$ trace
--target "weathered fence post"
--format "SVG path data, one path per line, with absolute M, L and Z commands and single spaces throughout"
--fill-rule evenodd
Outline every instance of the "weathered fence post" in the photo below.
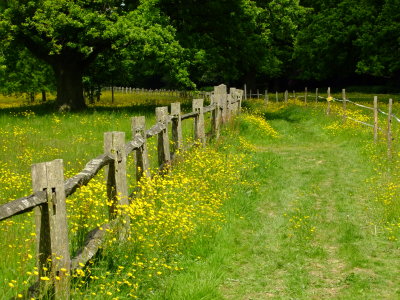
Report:
M 259 89 L 257 89 L 257 98 L 259 101 L 260 98 Z
M 309 88 L 305 87 L 304 102 L 307 103 L 307 99 L 308 89 Z
M 157 107 L 156 110 L 156 121 L 164 124 L 165 125 L 165 129 L 161 131 L 158 135 L 158 162 L 161 169 L 164 165 L 169 163 L 171 159 L 170 152 L 169 142 L 168 129 L 168 107 Z
M 315 102 L 318 102 L 318 88 L 316 88 L 316 92 L 315 93 L 316 95 Z
M 114 161 L 112 163 L 105 167 L 105 173 L 107 184 L 107 196 L 112 205 L 109 208 L 109 215 L 111 220 L 117 218 L 123 208 L 129 205 L 126 166 L 125 139 L 125 132 L 104 132 L 104 153 L 112 157 Z M 118 236 L 120 240 L 125 239 L 129 232 L 130 220 L 128 215 L 122 213 L 120 227 L 118 227 Z
M 215 137 L 217 140 L 219 137 L 220 121 L 221 119 L 220 100 L 219 96 L 214 93 L 215 94 L 211 96 L 211 104 L 215 104 L 215 108 L 212 112 L 211 121 L 211 129 L 212 133 Z M 215 90 L 218 87 L 214 87 L 214 92 Z
M 173 146 L 173 151 L 175 154 L 179 148 L 180 150 L 183 146 L 182 124 L 181 119 L 181 105 L 178 101 L 177 103 L 171 103 L 171 116 L 174 117 L 172 121 L 172 133 Z
M 374 111 L 373 109 L 374 115 L 374 142 L 376 143 L 378 140 L 378 97 L 376 96 L 374 96 Z
M 347 99 L 346 98 L 346 93 L 345 89 L 342 89 L 342 93 L 343 107 L 343 122 L 346 122 L 347 116 L 347 115 L 346 108 L 347 110 L 346 103 Z
M 229 94 L 226 95 L 226 108 L 227 106 L 226 113 L 226 120 L 229 121 L 231 119 L 233 111 L 232 113 L 233 106 L 232 108 L 233 96 L 230 92 Z
M 238 113 L 239 115 L 242 111 L 242 104 L 243 94 L 243 90 L 239 90 L 239 96 L 238 94 L 239 99 L 238 104 Z
M 144 176 L 151 177 L 150 170 L 150 165 L 148 155 L 147 143 L 146 139 L 145 128 L 145 116 L 139 116 L 137 117 L 131 117 L 131 127 L 133 140 L 136 136 L 140 136 L 143 140 L 143 144 L 140 148 L 136 150 L 136 180 L 139 181 Z
M 244 99 L 247 100 L 247 87 L 245 83 L 244 86 Z M 215 92 L 215 87 L 214 90 Z
M 268 89 L 266 89 L 265 92 L 265 104 L 268 105 L 269 100 Z
M 41 277 L 45 277 L 50 278 L 52 291 L 50 291 L 51 298 L 58 299 L 68 299 L 70 286 L 69 278 L 70 266 L 70 257 L 69 248 L 65 193 L 64 186 L 63 161 L 59 159 L 49 162 L 41 163 L 32 165 L 32 184 L 34 192 L 43 191 L 47 191 L 47 203 L 35 208 L 35 213 L 37 244 L 37 253 L 38 257 L 37 262 L 39 287 L 42 292 L 45 288 L 45 281 L 40 280 Z
M 391 160 L 392 156 L 392 106 L 393 102 L 392 99 L 389 99 L 388 108 L 388 119 L 387 138 L 388 156 Z
M 276 102 L 278 102 L 279 101 L 278 92 L 277 90 L 276 92 Z
M 219 104 L 222 110 L 221 115 L 221 123 L 225 123 L 227 120 L 227 89 L 226 85 L 222 84 L 214 88 L 214 90 L 217 101 L 219 101 Z
M 238 94 L 239 90 L 236 90 L 238 89 L 232 87 L 229 91 L 228 100 L 229 107 L 230 117 L 232 117 L 232 115 L 236 115 L 239 109 L 237 101 L 239 100 L 238 98 Z
M 328 87 L 327 94 L 327 109 L 326 114 L 329 115 L 330 113 L 331 107 L 331 103 L 332 99 L 331 94 L 330 87 Z
M 284 97 L 284 101 L 287 105 L 288 101 L 288 90 L 285 90 Z
M 203 106 L 204 100 L 202 99 L 193 99 L 192 106 L 193 111 L 198 113 L 198 114 L 194 119 L 194 140 L 200 142 L 202 146 L 205 146 L 206 141 L 205 136 L 204 119 Z

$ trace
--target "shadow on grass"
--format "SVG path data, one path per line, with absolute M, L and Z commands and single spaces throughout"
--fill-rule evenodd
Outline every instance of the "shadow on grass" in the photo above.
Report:
M 293 105 L 288 105 L 287 107 L 278 111 L 274 112 L 265 112 L 263 113 L 263 117 L 267 120 L 282 120 L 286 121 L 290 123 L 297 123 L 303 120 L 306 116 L 306 111 L 304 110 L 300 107 Z

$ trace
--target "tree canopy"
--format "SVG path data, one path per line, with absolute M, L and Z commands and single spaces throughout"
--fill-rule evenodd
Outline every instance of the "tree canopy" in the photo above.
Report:
M 83 81 L 98 85 L 164 86 L 190 89 L 220 83 L 235 84 L 247 82 L 252 85 L 265 85 L 273 80 L 330 80 L 335 79 L 350 80 L 362 75 L 400 80 L 400 0 L 332 0 L 229 0 L 138 0 L 134 1 L 114 0 L 81 1 L 63 0 L 5 0 L 0 3 L 0 91 L 9 93 L 57 88 L 57 105 L 67 105 L 74 109 L 84 108 Z

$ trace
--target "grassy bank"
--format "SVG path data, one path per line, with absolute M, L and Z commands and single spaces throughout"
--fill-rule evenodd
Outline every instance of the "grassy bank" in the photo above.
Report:
M 186 153 L 168 177 L 157 176 L 151 181 L 141 183 L 142 190 L 127 209 L 132 219 L 132 237 L 124 244 L 118 244 L 111 234 L 108 243 L 98 257 L 73 275 L 73 299 L 124 299 L 128 298 L 169 299 L 260 299 L 277 298 L 316 299 L 327 298 L 356 299 L 397 298 L 399 293 L 396 261 L 400 235 L 399 177 L 398 144 L 394 148 L 393 160 L 387 159 L 384 134 L 376 145 L 372 141 L 372 130 L 350 121 L 343 123 L 341 116 L 341 104 L 333 104 L 331 117 L 325 114 L 326 102 L 304 106 L 299 100 L 288 105 L 271 103 L 266 107 L 264 101 L 252 100 L 245 103 L 247 111 L 226 127 L 218 141 L 212 141 L 207 149 L 198 148 Z M 1 201 L 5 202 L 30 193 L 29 164 L 61 157 L 65 161 L 67 176 L 76 172 L 91 158 L 102 153 L 103 131 L 119 130 L 129 132 L 131 115 L 146 115 L 149 125 L 153 123 L 154 108 L 146 104 L 133 107 L 96 107 L 85 113 L 69 114 L 50 113 L 42 108 L 3 109 L 0 113 L 0 129 L 2 170 L 0 180 Z M 0 269 L 3 297 L 11 297 L 30 284 L 35 276 L 33 215 L 16 217 L 0 224 L 0 237 L 6 246 L 2 248 Z M 75 252 L 88 230 L 107 220 L 105 192 L 102 176 L 98 174 L 93 183 L 68 200 L 71 249 Z M 347 114 L 366 122 L 372 122 L 372 112 L 350 107 Z M 156 157 L 154 141 L 150 141 L 151 157 Z M 188 139 L 193 125 L 189 121 L 185 130 Z M 385 128 L 385 115 L 380 115 L 380 125 Z M 394 127 L 395 137 L 400 129 Z

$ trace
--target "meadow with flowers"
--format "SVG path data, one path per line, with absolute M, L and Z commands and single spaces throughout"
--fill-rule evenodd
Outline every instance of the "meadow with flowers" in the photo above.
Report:
M 170 171 L 162 174 L 155 172 L 157 157 L 155 139 L 149 139 L 150 159 L 153 163 L 153 176 L 136 183 L 132 157 L 127 159 L 133 197 L 129 206 L 122 209 L 131 217 L 130 237 L 124 242 L 117 240 L 113 231 L 107 228 L 107 241 L 97 256 L 71 274 L 71 299 L 251 299 L 286 298 L 307 299 L 333 298 L 356 299 L 397 298 L 400 292 L 396 266 L 400 234 L 400 207 L 398 199 L 400 188 L 400 156 L 395 142 L 393 159 L 387 158 L 384 134 L 375 145 L 371 129 L 350 121 L 343 122 L 340 104 L 332 103 L 331 115 L 325 115 L 326 102 L 304 104 L 300 99 L 291 99 L 287 104 L 251 99 L 244 103 L 244 111 L 222 129 L 220 140 L 211 140 L 206 148 L 196 147 L 180 152 Z M 0 110 L 0 205 L 31 193 L 30 164 L 60 158 L 64 159 L 65 178 L 77 174 L 89 160 L 102 152 L 103 133 L 107 131 L 125 131 L 129 137 L 131 115 L 145 115 L 148 126 L 154 123 L 154 107 L 178 101 L 190 108 L 189 100 L 167 97 L 155 103 L 145 97 L 135 99 L 130 95 L 118 95 L 114 104 L 105 99 L 84 113 L 54 113 L 45 106 L 20 107 L 13 99 L 0 99 L 4 105 Z M 33 212 L 0 222 L 0 285 L 1 298 L 24 298 L 23 291 L 33 283 L 38 273 L 35 263 L 35 233 Z M 101 171 L 92 181 L 67 199 L 68 223 L 71 255 L 75 254 L 90 230 L 108 221 L 108 206 L 104 179 Z M 368 123 L 372 117 L 370 112 L 349 108 L 347 114 Z M 192 122 L 183 122 L 186 144 L 192 144 Z M 382 116 L 380 120 L 383 128 L 385 120 Z M 394 128 L 396 138 L 400 130 Z

